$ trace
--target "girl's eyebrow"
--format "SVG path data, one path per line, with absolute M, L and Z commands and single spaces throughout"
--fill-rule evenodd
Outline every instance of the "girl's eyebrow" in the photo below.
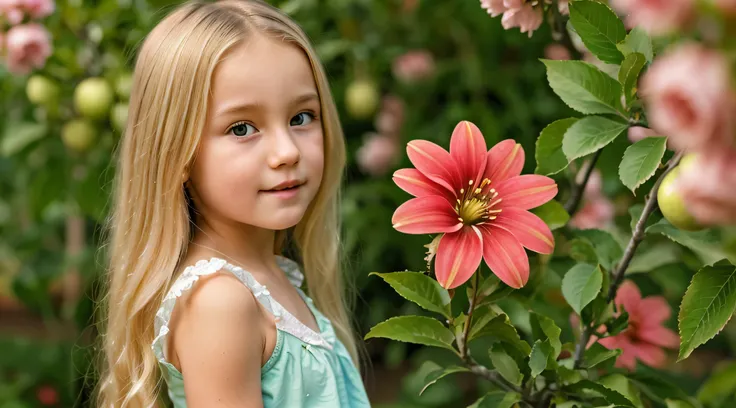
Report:
M 264 106 L 260 103 L 250 103 L 252 102 L 241 103 L 237 102 L 219 109 L 216 113 L 217 116 L 220 116 L 235 112 L 242 112 L 252 110 L 256 110 Z M 299 96 L 293 100 L 292 105 L 297 105 L 314 100 L 319 101 L 319 97 L 317 93 L 313 92 L 309 92 Z

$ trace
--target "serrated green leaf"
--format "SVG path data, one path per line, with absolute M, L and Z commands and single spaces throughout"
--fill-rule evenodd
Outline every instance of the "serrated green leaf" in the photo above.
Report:
M 628 147 L 624 153 L 623 158 L 619 167 L 619 175 L 622 183 L 634 193 L 639 186 L 653 176 L 660 164 L 665 152 L 667 139 L 666 137 L 648 137 L 637 142 Z
M 496 343 L 489 351 L 489 356 L 494 367 L 504 379 L 517 386 L 520 385 L 523 378 L 522 374 L 515 360 L 510 356 Z
M 600 116 L 588 116 L 571 125 L 565 134 L 562 147 L 564 153 L 569 161 L 591 154 L 601 149 L 613 141 L 627 130 L 628 126 L 627 124 Z
M 622 88 L 618 81 L 589 63 L 576 61 L 541 60 L 547 66 L 547 78 L 551 88 L 569 107 L 585 114 L 620 114 L 623 110 L 621 103 Z
M 374 326 L 364 338 L 364 340 L 377 337 L 385 338 L 405 342 L 443 348 L 454 351 L 452 344 L 455 338 L 454 334 L 439 321 L 430 317 L 418 316 L 400 316 L 391 318 Z
M 610 350 L 603 346 L 598 343 L 595 343 L 585 351 L 584 358 L 584 363 L 583 368 L 589 369 L 610 359 L 615 359 L 620 355 L 621 351 L 617 349 L 613 350 Z
M 456 339 L 460 337 L 464 331 L 464 327 L 467 320 L 467 315 L 464 314 L 466 313 L 462 313 L 459 315 L 454 319 L 451 327 L 454 333 L 454 335 Z
M 569 163 L 565 155 L 562 150 L 563 137 L 570 126 L 579 120 L 578 118 L 568 118 L 555 121 L 543 129 L 538 138 L 536 144 L 535 156 L 537 165 L 534 173 L 544 175 L 553 175 L 565 169 Z
M 471 339 L 475 338 L 480 331 L 498 315 L 490 305 L 483 305 L 485 306 L 478 307 L 473 311 L 471 326 L 469 334 L 469 338 Z
M 543 220 L 548 226 L 552 230 L 558 229 L 564 226 L 569 222 L 570 216 L 564 208 L 562 204 L 555 200 L 551 200 L 541 206 L 530 211 Z
M 467 408 L 511 408 L 517 403 L 521 401 L 521 395 L 515 392 L 495 391 L 491 391 L 472 404 Z
M 547 367 L 548 362 L 554 352 L 552 346 L 546 341 L 536 340 L 530 354 L 529 365 L 531 372 L 531 376 L 535 377 L 542 373 Z
M 590 242 L 585 239 L 581 238 L 575 238 L 570 241 L 570 257 L 576 261 L 583 263 L 596 264 L 598 263 L 598 259 L 597 255 L 593 246 Z
M 46 124 L 33 123 L 29 122 L 15 123 L 12 122 L 7 125 L 3 136 L 0 140 L 0 154 L 7 157 L 16 154 L 30 144 L 44 137 L 48 132 L 48 128 Z
M 618 65 L 624 57 L 617 47 L 617 43 L 626 39 L 626 30 L 623 23 L 607 5 L 598 2 L 585 0 L 572 2 L 569 4 L 570 20 L 573 26 L 588 50 L 595 55 L 602 61 Z
M 694 349 L 714 337 L 730 319 L 736 308 L 736 267 L 725 260 L 712 265 L 704 267 L 696 273 L 682 300 L 678 318 L 681 341 L 678 361 L 687 358 Z
M 632 402 L 635 407 L 640 408 L 644 408 L 638 392 L 633 386 L 627 377 L 621 374 L 609 374 L 597 380 L 600 384 L 619 393 Z
M 731 362 L 724 366 L 717 368 L 701 386 L 697 393 L 697 397 L 699 401 L 705 404 L 714 404 L 721 399 L 736 394 L 736 363 Z
M 382 273 L 373 272 L 369 275 L 377 275 L 383 279 L 399 294 L 403 297 L 417 304 L 427 310 L 441 314 L 446 317 L 450 318 L 450 297 L 448 291 L 440 286 L 436 280 L 422 273 L 416 272 L 404 272 Z
M 611 269 L 614 264 L 623 256 L 623 251 L 620 245 L 612 235 L 606 231 L 596 229 L 576 230 L 575 235 L 585 239 L 592 244 L 597 256 L 599 262 L 604 268 Z
M 664 404 L 666 398 L 674 398 L 686 400 L 690 399 L 687 393 L 678 385 L 673 382 L 669 373 L 651 368 L 641 363 L 637 363 L 636 370 L 628 374 L 629 380 L 649 398 L 659 403 Z
M 462 372 L 471 372 L 468 368 L 460 366 L 450 366 L 433 372 L 429 374 L 425 380 L 427 383 L 421 390 L 418 395 L 422 395 L 427 388 L 434 384 L 439 380 L 449 375 Z
M 499 315 L 494 318 L 474 335 L 469 335 L 470 340 L 483 337 L 489 337 L 494 340 L 506 343 L 512 346 L 525 356 L 529 355 L 531 348 L 527 342 L 521 339 L 515 327 L 509 323 L 506 315 Z
M 568 303 L 579 316 L 584 307 L 590 303 L 598 294 L 601 288 L 603 278 L 601 270 L 597 267 L 586 264 L 578 264 L 568 271 L 565 275 L 562 282 L 562 293 Z
M 608 403 L 635 408 L 634 404 L 622 394 L 595 382 L 588 380 L 582 380 L 565 388 L 575 391 L 592 390 L 602 395 Z
M 553 319 L 535 312 L 530 312 L 530 322 L 532 327 L 532 331 L 535 339 L 546 339 L 552 348 L 553 353 L 552 356 L 556 359 L 560 354 L 562 347 L 560 339 L 561 329 L 556 324 Z
M 618 44 L 617 48 L 626 56 L 632 53 L 639 53 L 645 56 L 647 60 L 650 64 L 653 60 L 654 55 L 653 51 L 653 47 L 651 39 L 645 31 L 637 27 L 632 29 L 623 41 Z
M 646 64 L 647 60 L 643 54 L 634 52 L 630 54 L 626 57 L 621 65 L 618 75 L 619 81 L 621 83 L 627 106 L 633 101 L 636 93 L 636 88 L 641 71 Z
M 661 234 L 667 237 L 671 240 L 692 250 L 698 254 L 706 265 L 728 257 L 722 248 L 722 243 L 719 235 L 716 231 L 712 229 L 697 231 L 686 231 L 678 229 L 669 223 L 666 219 L 662 218 L 660 221 L 651 226 L 646 229 L 646 234 Z

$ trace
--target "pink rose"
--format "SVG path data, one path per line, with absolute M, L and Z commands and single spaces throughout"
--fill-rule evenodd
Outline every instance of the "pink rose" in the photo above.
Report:
M 635 143 L 648 137 L 658 136 L 657 132 L 651 129 L 644 127 L 635 126 L 628 129 L 628 138 L 630 142 Z
M 736 176 L 736 149 L 713 148 L 698 154 L 692 163 L 688 164 L 686 168 L 681 166 L 676 182 L 688 210 L 701 225 L 731 225 L 736 224 Z
M 481 7 L 486 10 L 491 17 L 496 17 L 504 13 L 507 9 L 504 4 L 504 0 L 480 0 Z
M 394 164 L 398 156 L 399 148 L 397 140 L 387 136 L 371 133 L 366 135 L 366 139 L 364 143 L 358 150 L 356 154 L 357 164 L 362 171 L 373 176 L 380 176 L 386 174 Z
M 503 15 L 501 23 L 504 29 L 508 30 L 515 27 L 519 27 L 522 33 L 528 33 L 530 38 L 534 31 L 540 27 L 543 21 L 543 12 L 541 7 L 533 7 L 531 3 L 525 3 L 520 0 L 504 0 L 504 4 L 507 8 Z
M 731 83 L 729 62 L 720 54 L 697 44 L 686 44 L 666 54 L 653 63 L 641 82 L 641 94 L 648 106 L 648 119 L 652 128 L 669 138 L 668 142 L 674 149 L 703 148 L 716 145 L 729 146 L 734 143 L 736 99 Z
M 694 17 L 694 12 L 695 0 L 611 0 L 611 6 L 621 13 L 627 15 L 627 25 L 632 26 L 638 26 L 653 35 L 658 35 L 667 34 L 676 30 L 687 24 Z
M 398 79 L 405 82 L 413 82 L 428 78 L 434 73 L 435 65 L 433 57 L 428 51 L 422 50 L 417 50 L 408 52 L 394 59 L 392 68 L 394 76 Z
M 12 27 L 7 33 L 6 39 L 7 55 L 6 57 L 8 69 L 12 74 L 27 74 L 34 68 L 42 68 L 45 64 L 52 51 L 51 38 L 49 33 L 42 25 L 33 23 L 34 24 L 19 25 Z
M 387 136 L 397 138 L 400 132 L 404 119 L 404 104 L 402 100 L 397 97 L 392 95 L 388 95 L 383 99 L 381 108 L 375 119 L 375 126 L 378 133 Z
M 14 25 L 18 24 L 22 21 L 23 17 L 23 0 L 0 0 L 0 18 L 4 15 L 6 19 L 10 25 Z
M 544 52 L 545 58 L 553 60 L 567 60 L 572 59 L 569 50 L 564 46 L 558 43 L 553 43 L 546 46 Z

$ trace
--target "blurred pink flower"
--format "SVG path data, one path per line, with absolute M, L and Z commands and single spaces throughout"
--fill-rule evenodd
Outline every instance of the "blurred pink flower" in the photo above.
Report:
M 383 98 L 381 108 L 375 119 L 375 126 L 378 133 L 387 136 L 398 138 L 404 119 L 404 104 L 402 100 L 393 95 L 389 95 Z
M 410 51 L 394 59 L 392 68 L 394 76 L 398 79 L 405 82 L 415 82 L 429 77 L 434 73 L 435 65 L 433 56 L 427 50 Z
M 559 12 L 563 15 L 569 15 L 569 4 L 568 0 L 559 0 L 558 5 Z
M 648 107 L 648 116 L 651 127 L 669 138 L 668 142 L 674 149 L 700 149 L 710 146 L 729 146 L 733 144 L 736 130 L 736 98 L 731 82 L 729 62 L 719 53 L 697 44 L 685 44 L 662 56 L 654 63 L 642 79 L 640 92 Z
M 55 9 L 55 5 L 54 0 L 14 0 L 22 2 L 22 7 L 32 18 L 37 19 L 43 18 L 48 16 L 52 14 Z
M 52 406 L 58 404 L 59 400 L 59 396 L 57 390 L 52 387 L 47 385 L 43 385 L 37 389 L 36 395 L 38 400 L 42 405 L 47 406 Z
M 49 33 L 44 26 L 34 23 L 30 24 L 18 25 L 11 28 L 7 33 L 6 41 L 7 53 L 6 57 L 8 69 L 12 74 L 27 74 L 34 68 L 42 68 L 45 64 L 52 51 L 51 38 Z
M 602 178 L 600 173 L 596 168 L 591 175 L 585 189 L 581 208 L 574 215 L 570 222 L 571 226 L 578 229 L 601 229 L 609 226 L 613 220 L 615 213 L 615 208 L 613 204 L 602 192 Z
M 14 25 L 18 24 L 22 21 L 23 17 L 23 12 L 24 0 L 0 0 L 0 17 L 4 16 L 10 25 Z
M 628 129 L 628 138 L 630 142 L 635 143 L 648 137 L 658 136 L 658 133 L 651 129 L 644 127 L 637 126 L 633 126 Z
M 571 55 L 568 49 L 564 46 L 558 43 L 553 43 L 546 46 L 544 52 L 545 58 L 553 60 L 567 60 L 571 59 Z
M 507 9 L 504 4 L 504 0 L 480 0 L 481 7 L 486 10 L 491 17 L 496 17 L 504 13 Z
M 622 306 L 629 316 L 629 325 L 627 329 L 617 335 L 597 340 L 600 344 L 609 349 L 622 349 L 622 353 L 616 362 L 616 366 L 634 370 L 636 366 L 636 359 L 648 365 L 660 369 L 666 362 L 666 354 L 663 348 L 676 349 L 679 345 L 679 336 L 674 332 L 663 325 L 671 317 L 671 308 L 664 297 L 654 296 L 643 298 L 637 286 L 632 281 L 626 280 L 618 289 L 615 300 L 616 305 Z
M 357 164 L 362 171 L 373 176 L 380 176 L 386 174 L 395 163 L 399 153 L 399 145 L 396 139 L 383 135 L 372 133 L 366 135 L 364 143 L 358 150 L 356 154 Z
M 723 12 L 731 14 L 736 14 L 736 0 L 715 0 L 716 6 Z
M 687 209 L 701 225 L 715 225 L 736 224 L 736 163 L 736 149 L 712 148 L 697 154 L 693 162 L 685 167 L 681 166 L 676 183 L 680 189 Z
M 530 38 L 534 31 L 540 27 L 543 21 L 543 12 L 541 7 L 533 7 L 531 3 L 520 0 L 504 0 L 504 4 L 507 9 L 504 13 L 501 22 L 504 29 L 508 30 L 515 27 L 519 27 L 522 33 L 528 33 Z
M 623 14 L 627 15 L 626 21 L 628 26 L 636 26 L 641 28 L 653 35 L 662 35 L 672 32 L 685 25 L 694 17 L 695 0 L 611 0 L 610 4 L 614 9 Z

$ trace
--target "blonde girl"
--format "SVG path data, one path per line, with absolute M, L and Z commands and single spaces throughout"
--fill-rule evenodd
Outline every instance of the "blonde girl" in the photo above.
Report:
M 338 259 L 338 194 L 345 160 L 343 135 L 324 71 L 303 31 L 282 12 L 258 0 L 225 0 L 216 2 L 190 1 L 178 7 L 153 29 L 137 55 L 127 129 L 121 142 L 110 228 L 109 292 L 104 309 L 104 371 L 99 386 L 98 407 L 157 407 L 167 394 L 175 407 L 369 407 L 358 368 L 357 346 L 350 329 Z M 304 280 L 310 297 L 301 290 Z

